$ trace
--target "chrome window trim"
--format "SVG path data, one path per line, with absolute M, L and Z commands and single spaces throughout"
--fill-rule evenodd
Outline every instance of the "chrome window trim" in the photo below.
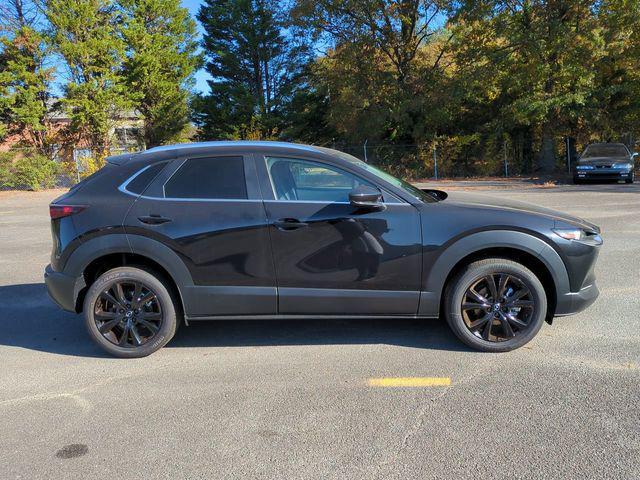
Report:
M 150 200 L 170 201 L 179 202 L 236 202 L 245 203 L 249 202 L 261 203 L 293 203 L 316 204 L 328 205 L 332 204 L 343 205 L 350 205 L 350 202 L 335 202 L 325 201 L 303 200 L 288 200 L 266 199 L 239 199 L 217 198 L 186 198 L 162 197 L 158 197 L 139 194 L 129 191 L 126 187 L 138 176 L 155 164 L 149 164 L 133 174 L 118 187 L 118 190 L 123 193 L 138 198 Z M 397 205 L 410 206 L 412 205 L 399 199 L 398 203 L 384 203 L 388 205 Z M 189 158 L 184 159 L 167 180 L 166 184 L 169 180 Z M 164 195 L 164 183 L 162 189 Z M 393 196 L 391 193 L 388 194 Z
M 329 201 L 322 201 L 300 200 L 280 200 L 268 199 L 263 201 L 266 203 L 298 203 L 311 204 L 334 205 L 351 205 L 350 202 L 337 201 L 333 202 Z M 412 205 L 408 203 L 404 202 L 392 203 L 383 203 L 384 205 L 395 206 L 408 206 L 412 207 Z
M 132 175 L 119 186 L 117 189 L 123 193 L 138 197 L 138 196 L 142 196 L 140 195 L 130 191 L 126 188 L 133 180 L 149 168 L 155 164 L 151 164 L 144 167 Z
M 152 197 L 148 196 L 140 195 L 140 198 L 152 200 L 168 201 L 181 202 L 263 202 L 259 199 L 239 199 L 217 198 L 185 198 L 163 197 Z

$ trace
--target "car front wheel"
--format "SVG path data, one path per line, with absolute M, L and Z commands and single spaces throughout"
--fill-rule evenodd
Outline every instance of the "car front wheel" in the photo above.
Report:
M 174 336 L 177 325 L 176 309 L 171 295 L 158 276 L 149 271 L 133 267 L 120 267 L 108 271 L 99 277 L 89 288 L 84 301 L 84 313 L 86 326 L 91 337 L 99 346 L 111 355 L 124 358 L 134 358 L 147 356 L 161 348 Z
M 456 275 L 446 288 L 445 299 L 445 315 L 450 328 L 464 343 L 478 350 L 490 352 L 503 352 L 515 349 L 529 342 L 538 332 L 542 326 L 547 312 L 547 300 L 544 288 L 535 274 L 530 270 L 521 264 L 507 259 L 492 258 L 471 263 Z

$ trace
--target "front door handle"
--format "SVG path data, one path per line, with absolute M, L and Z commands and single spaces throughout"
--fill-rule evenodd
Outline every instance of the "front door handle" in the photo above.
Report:
M 163 217 L 159 215 L 151 214 L 152 215 L 138 217 L 138 220 L 143 223 L 151 225 L 158 225 L 166 223 L 171 221 L 171 219 L 164 217 Z
M 309 224 L 294 218 L 283 218 L 274 222 L 274 225 L 280 230 L 288 231 L 295 230 L 300 228 L 307 227 Z

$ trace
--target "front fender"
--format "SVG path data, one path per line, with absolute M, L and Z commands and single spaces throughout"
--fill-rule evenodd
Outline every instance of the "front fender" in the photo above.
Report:
M 558 253 L 547 242 L 533 235 L 524 232 L 508 230 L 486 230 L 463 237 L 449 245 L 429 264 L 424 266 L 423 285 L 420 302 L 419 314 L 424 316 L 435 317 L 439 316 L 440 301 L 447 277 L 456 264 L 468 255 L 487 249 L 496 248 L 508 248 L 522 251 L 535 257 L 541 261 L 549 271 L 555 283 L 557 298 L 562 298 L 570 289 L 568 274 L 565 265 Z

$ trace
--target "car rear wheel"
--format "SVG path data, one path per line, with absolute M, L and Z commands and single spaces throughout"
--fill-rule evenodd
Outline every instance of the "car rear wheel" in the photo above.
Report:
M 547 312 L 547 298 L 542 284 L 533 272 L 521 264 L 507 259 L 492 258 L 471 263 L 455 276 L 447 287 L 445 298 L 445 313 L 447 321 L 452 330 L 464 343 L 478 350 L 490 352 L 501 352 L 513 350 L 529 342 L 538 332 L 542 326 Z
M 112 355 L 123 358 L 135 358 L 147 356 L 161 348 L 174 336 L 177 326 L 177 318 L 176 309 L 171 294 L 157 275 L 149 271 L 133 267 L 120 267 L 108 271 L 99 277 L 90 287 L 84 301 L 84 313 L 86 326 L 91 337 L 99 346 Z

